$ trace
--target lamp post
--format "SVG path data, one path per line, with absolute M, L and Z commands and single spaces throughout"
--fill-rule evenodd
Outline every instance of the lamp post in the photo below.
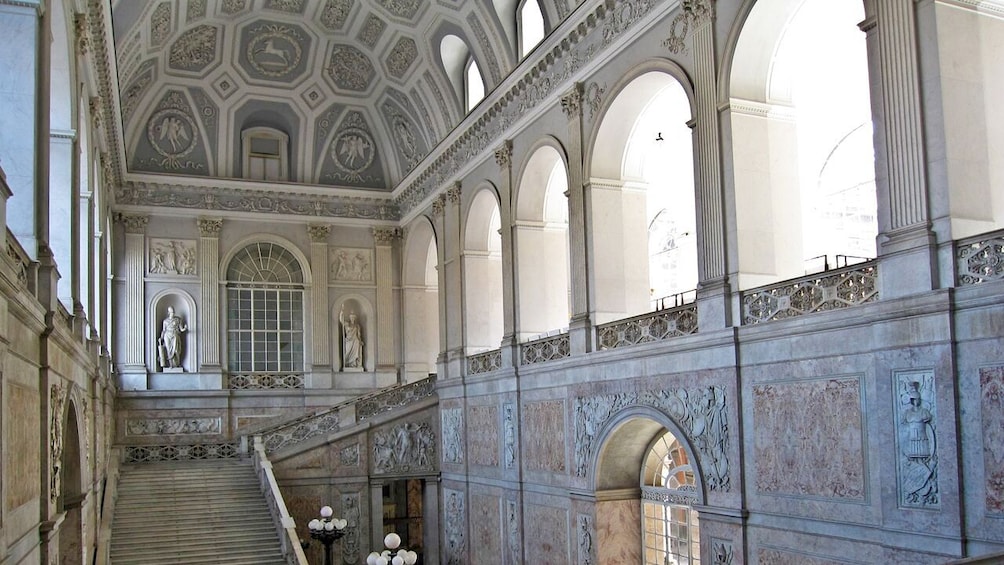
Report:
M 329 506 L 323 506 L 320 510 L 321 519 L 315 518 L 308 523 L 311 538 L 318 540 L 324 545 L 324 565 L 332 565 L 331 552 L 332 543 L 344 536 L 347 523 L 346 519 L 333 518 L 333 509 Z
M 367 565 L 414 565 L 417 561 L 419 555 L 415 552 L 399 547 L 401 543 L 401 539 L 399 535 L 393 532 L 386 535 L 384 539 L 384 545 L 386 549 L 379 553 L 375 551 L 369 554 L 366 561 Z

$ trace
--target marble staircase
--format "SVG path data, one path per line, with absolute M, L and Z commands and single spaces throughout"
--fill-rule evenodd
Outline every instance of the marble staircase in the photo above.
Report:
M 217 564 L 250 565 L 281 565 L 285 563 L 278 536 L 257 476 L 250 462 L 246 459 L 125 464 L 121 466 L 111 536 L 110 563 L 114 565 L 200 565 Z

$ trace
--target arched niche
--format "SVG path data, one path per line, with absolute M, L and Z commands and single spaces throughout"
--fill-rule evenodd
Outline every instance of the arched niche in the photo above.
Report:
M 332 349 L 331 353 L 339 372 L 373 372 L 376 364 L 375 358 L 376 346 L 376 320 L 375 311 L 370 300 L 360 294 L 352 293 L 341 296 L 334 304 L 331 310 L 331 321 Z M 346 326 L 351 327 L 354 323 L 359 329 L 358 333 L 362 341 L 359 362 L 346 365 L 346 356 L 352 348 L 351 344 L 346 348 Z M 355 334 L 350 328 L 349 332 L 355 341 Z M 354 313 L 356 320 L 351 320 Z
M 437 358 L 443 341 L 439 296 L 439 260 L 436 234 L 431 220 L 424 215 L 409 223 L 405 230 L 404 254 L 402 280 L 402 328 L 404 372 L 407 381 L 417 380 L 437 371 Z
M 187 292 L 180 289 L 165 289 L 151 297 L 148 307 L 148 331 L 147 348 L 148 369 L 151 373 L 170 372 L 182 372 L 191 373 L 199 371 L 197 339 L 214 339 L 218 337 L 202 335 L 196 325 L 197 316 L 195 299 Z M 164 322 L 168 315 L 168 308 L 172 309 L 175 316 L 179 318 L 185 329 L 178 337 L 181 367 L 173 368 L 162 364 L 158 347 L 164 328 Z
M 85 562 L 85 550 L 83 538 L 83 505 L 86 499 L 87 486 L 86 433 L 87 429 L 81 396 L 73 386 L 62 415 L 62 450 L 60 456 L 59 469 L 60 477 L 58 497 L 58 506 L 66 515 L 59 525 L 58 536 L 60 563 L 70 565 L 79 565 Z
M 465 331 L 465 343 L 470 354 L 499 347 L 504 332 L 503 309 L 503 287 L 501 225 L 498 196 L 494 186 L 486 182 L 474 191 L 466 212 L 463 228 L 464 301 Z

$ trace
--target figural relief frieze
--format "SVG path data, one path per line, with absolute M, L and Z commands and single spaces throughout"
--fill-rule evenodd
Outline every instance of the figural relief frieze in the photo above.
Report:
M 449 565 L 461 565 L 465 563 L 466 543 L 466 526 L 467 522 L 465 497 L 464 492 L 443 488 L 445 519 L 445 537 L 446 541 L 445 554 L 445 562 Z
M 894 373 L 894 389 L 896 393 L 895 415 L 899 493 L 899 504 L 904 507 L 939 508 L 939 495 L 935 390 L 933 370 L 903 371 Z
M 149 274 L 172 275 L 184 275 L 189 276 L 196 275 L 197 256 L 196 251 L 196 244 L 195 240 L 179 239 L 168 239 L 150 238 L 148 246 L 149 253 L 147 262 Z
M 395 425 L 392 429 L 378 430 L 373 433 L 373 453 L 374 472 L 378 474 L 397 472 L 431 471 L 435 469 L 435 448 L 436 438 L 431 426 L 424 422 L 404 422 Z
M 459 464 L 463 462 L 463 415 L 462 408 L 445 408 L 441 410 L 441 423 L 443 450 L 443 463 Z
M 340 282 L 372 282 L 373 278 L 372 261 L 372 249 L 364 248 L 331 248 L 330 253 L 330 280 Z
M 202 418 L 154 418 L 150 419 L 140 418 L 127 419 L 125 423 L 126 436 L 155 436 L 170 435 L 221 434 L 221 417 Z
M 1004 515 L 1004 365 L 979 368 L 980 383 L 983 459 L 985 478 L 985 496 L 986 514 L 991 515 Z
M 697 449 L 704 473 L 703 479 L 709 490 L 728 492 L 731 488 L 730 464 L 728 458 L 730 435 L 725 389 L 719 385 L 702 388 L 629 392 L 575 398 L 573 405 L 575 428 L 575 472 L 577 477 L 585 477 L 596 450 L 597 435 L 607 421 L 622 409 L 633 406 L 648 406 L 658 409 L 675 421 L 686 434 L 692 445 Z

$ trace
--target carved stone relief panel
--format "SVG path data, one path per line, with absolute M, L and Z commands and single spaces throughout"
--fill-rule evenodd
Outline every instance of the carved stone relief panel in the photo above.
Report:
M 754 443 L 756 487 L 760 493 L 864 500 L 866 495 L 861 376 L 779 382 L 754 386 Z
M 462 491 L 443 488 L 446 545 L 444 553 L 445 561 L 448 565 L 460 565 L 466 563 L 466 548 L 467 544 L 466 533 L 467 515 L 465 495 Z
M 373 14 L 369 14 L 357 36 L 358 40 L 369 47 L 373 48 L 382 35 L 387 26 L 386 22 Z
M 502 553 L 501 526 L 500 497 L 486 494 L 471 494 L 471 563 L 487 563 L 496 562 Z
M 509 563 L 516 565 L 522 564 L 522 530 L 520 524 L 519 507 L 516 500 L 507 499 L 505 502 L 506 540 L 506 546 L 509 556 Z
M 358 443 L 353 444 L 339 450 L 339 462 L 341 466 L 346 467 L 359 466 L 360 462 L 360 447 Z
M 342 493 L 341 498 L 341 517 L 346 520 L 348 530 L 342 541 L 342 558 L 344 564 L 354 564 L 359 562 L 360 542 L 365 539 L 360 512 L 360 493 Z
M 50 414 L 49 440 L 50 446 L 49 454 L 50 460 L 50 497 L 54 502 L 58 497 L 61 490 L 61 471 L 63 448 L 63 409 L 68 396 L 68 392 L 61 382 L 50 385 L 50 402 L 49 406 Z
M 729 433 L 725 388 L 716 386 L 702 388 L 630 392 L 574 398 L 573 415 L 575 430 L 575 472 L 577 477 L 585 477 L 597 448 L 597 436 L 606 422 L 622 409 L 633 406 L 648 406 L 656 408 L 674 420 L 687 434 L 693 446 L 698 450 L 704 472 L 702 477 L 709 490 L 729 491 L 731 487 L 730 465 L 728 457 Z
M 470 432 L 468 436 L 468 444 L 469 462 L 472 464 L 497 467 L 499 459 L 499 443 L 498 408 L 494 404 L 485 406 L 469 406 L 468 411 L 468 419 Z
M 325 184 L 346 185 L 374 188 L 380 188 L 384 178 L 382 159 L 369 124 L 361 112 L 352 110 L 345 115 L 330 138 L 319 139 L 319 143 L 326 153 L 321 156 L 322 164 L 318 177 L 318 181 Z M 318 136 L 327 131 L 327 124 L 319 123 Z M 337 105 L 327 112 L 330 117 L 334 111 L 342 111 Z
M 7 381 L 4 410 L 4 452 L 28 454 L 22 457 L 11 457 L 7 459 L 4 477 L 5 489 L 5 509 L 9 511 L 17 508 L 38 496 L 41 467 L 38 452 L 40 430 L 38 425 L 39 405 L 39 393 L 34 389 Z
M 150 18 L 150 40 L 151 46 L 158 47 L 163 44 L 173 29 L 173 23 L 171 3 L 164 2 L 156 6 Z
M 208 153 L 203 139 L 203 132 L 195 118 L 195 113 L 190 102 L 182 91 L 170 90 L 165 95 L 147 121 L 145 135 L 140 137 L 134 149 L 134 169 L 139 170 L 157 172 L 180 172 L 202 175 L 208 174 Z
M 547 563 L 568 563 L 572 562 L 569 550 L 569 515 L 566 509 L 534 504 L 525 505 L 526 523 L 534 526 L 526 531 L 525 542 L 526 558 L 528 563 L 540 564 Z
M 150 436 L 173 435 L 206 434 L 221 434 L 221 417 L 211 418 L 155 418 L 151 419 L 135 418 L 127 419 L 125 423 L 126 436 Z
M 505 403 L 503 406 L 503 426 L 504 434 L 503 451 L 504 465 L 506 469 L 511 469 L 515 467 L 516 455 L 517 451 L 516 444 L 516 435 L 514 409 L 514 403 Z
M 732 541 L 715 538 L 712 538 L 711 551 L 712 561 L 712 565 L 733 565 L 734 559 L 734 551 Z
M 443 463 L 460 464 L 463 462 L 463 416 L 462 408 L 447 408 L 441 409 L 441 424 L 443 449 Z
M 354 0 L 327 0 L 324 5 L 318 19 L 320 23 L 330 30 L 339 30 L 344 26 L 354 4 Z
M 237 63 L 249 79 L 259 81 L 280 81 L 286 84 L 301 79 L 305 74 L 312 42 L 311 38 L 301 27 L 288 23 L 266 20 L 258 20 L 243 28 L 240 34 L 240 46 L 236 49 Z
M 220 32 L 215 26 L 204 24 L 187 30 L 178 37 L 170 47 L 168 65 L 169 69 L 192 73 L 200 77 L 215 62 L 219 62 L 220 44 L 219 40 Z
M 435 471 L 435 452 L 436 440 L 434 432 L 429 422 L 400 422 L 389 428 L 375 430 L 372 435 L 372 450 L 374 473 L 379 474 L 395 472 Z
M 330 271 L 329 276 L 331 281 L 346 282 L 373 282 L 373 250 L 368 248 L 349 248 L 339 247 L 330 249 L 330 255 L 329 259 Z
M 526 469 L 561 473 L 565 471 L 565 435 L 564 402 L 559 401 L 550 401 L 530 402 L 524 405 L 524 414 L 522 439 L 525 447 Z M 530 562 L 546 562 L 532 560 Z
M 418 56 L 417 44 L 411 37 L 401 37 L 388 55 L 385 62 L 390 75 L 398 79 L 403 78 L 405 74 Z
M 845 565 L 846 562 L 839 562 L 813 556 L 801 552 L 797 552 L 765 547 L 759 547 L 757 553 L 759 565 Z
M 1004 365 L 980 368 L 981 415 L 983 451 L 985 476 L 985 501 L 987 514 L 999 515 L 1004 514 Z
M 324 78 L 329 81 L 336 91 L 347 91 L 351 94 L 356 94 L 367 91 L 376 74 L 374 66 L 367 55 L 352 45 L 344 44 L 334 44 L 330 51 L 325 68 Z
M 592 520 L 587 514 L 578 514 L 576 521 L 576 532 L 578 559 L 576 562 L 582 565 L 592 565 L 594 562 L 593 539 L 594 534 Z
M 907 507 L 940 508 L 940 500 L 938 476 L 937 433 L 937 417 L 933 370 L 899 371 L 894 374 L 896 442 L 897 446 L 897 463 L 899 494 L 899 505 Z
M 197 275 L 197 267 L 198 259 L 195 240 L 181 239 L 171 239 L 149 238 L 148 243 L 148 257 L 147 261 L 148 273 L 152 275 L 185 275 L 190 276 Z

